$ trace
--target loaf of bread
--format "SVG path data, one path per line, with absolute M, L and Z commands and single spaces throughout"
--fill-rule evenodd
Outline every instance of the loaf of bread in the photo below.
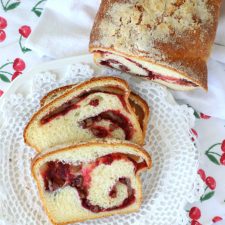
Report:
M 97 64 L 115 68 L 129 73 L 138 75 L 146 79 L 160 83 L 174 89 L 181 90 L 190 90 L 199 87 L 207 90 L 207 65 L 206 65 L 215 36 L 217 25 L 221 0 L 150 0 L 102 0 L 101 5 L 98 12 L 92 29 L 89 48 L 91 53 L 94 53 L 94 59 Z
M 123 214 L 136 211 L 140 208 L 142 197 L 141 182 L 139 176 L 139 172 L 151 168 L 151 159 L 148 153 L 142 148 L 135 144 L 123 141 L 111 140 L 102 141 L 98 140 L 94 142 L 79 144 L 47 152 L 38 154 L 32 162 L 32 173 L 38 187 L 40 197 L 44 208 L 51 222 L 58 225 L 63 224 L 78 222 L 91 219 L 110 216 L 116 214 Z
M 138 118 L 131 107 L 129 102 L 130 90 L 127 83 L 123 80 L 113 77 L 97 77 L 75 86 L 68 91 L 42 107 L 32 117 L 24 131 L 24 141 L 39 152 L 61 144 L 76 143 L 82 141 L 87 141 L 96 137 L 99 138 L 114 138 L 126 140 L 142 145 L 144 141 L 144 134 L 139 123 Z
M 138 118 L 144 137 L 145 139 L 149 117 L 150 112 L 149 107 L 146 101 L 138 95 L 133 92 L 131 92 L 129 96 L 129 102 L 133 110 Z M 76 84 L 71 84 L 73 85 L 68 85 L 57 88 L 51 91 L 44 96 L 40 101 L 40 105 L 43 106 L 49 103 L 55 99 L 56 98 L 62 95 L 70 90 L 76 86 Z

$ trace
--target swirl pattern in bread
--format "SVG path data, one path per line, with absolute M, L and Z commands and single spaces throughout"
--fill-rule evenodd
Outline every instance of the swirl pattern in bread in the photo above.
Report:
M 132 143 L 113 140 L 102 141 L 98 140 L 88 143 L 79 144 L 39 154 L 32 162 L 32 173 L 36 181 L 43 205 L 51 221 L 55 224 L 64 224 L 109 216 L 115 214 L 122 214 L 137 211 L 140 207 L 142 197 L 141 186 L 139 175 L 140 172 L 151 167 L 151 159 L 148 153 L 142 148 Z

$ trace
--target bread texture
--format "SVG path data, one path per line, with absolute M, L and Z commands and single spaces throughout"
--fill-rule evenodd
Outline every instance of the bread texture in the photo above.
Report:
M 130 90 L 127 83 L 121 79 L 113 77 L 98 77 L 77 85 L 66 92 L 45 105 L 34 114 L 27 125 L 24 131 L 24 141 L 39 152 L 58 145 L 75 143 L 83 141 L 87 141 L 96 137 L 103 138 L 115 138 L 128 140 L 141 145 L 144 143 L 144 134 L 139 123 L 138 118 L 131 107 L 128 99 L 130 94 Z
M 146 133 L 150 112 L 149 107 L 146 101 L 138 95 L 133 92 L 131 92 L 129 96 L 129 102 L 131 106 L 138 118 L 143 133 L 145 139 Z M 47 104 L 54 100 L 56 98 L 62 95 L 76 86 L 78 84 L 70 84 L 72 85 L 68 85 L 57 88 L 47 93 L 40 101 L 40 103 L 41 107 L 42 107 Z
M 40 153 L 33 159 L 31 168 L 33 176 L 36 182 L 41 200 L 44 208 L 51 222 L 59 225 L 77 222 L 109 216 L 116 214 L 123 214 L 137 211 L 140 207 L 142 198 L 141 183 L 139 175 L 143 170 L 150 169 L 152 164 L 150 155 L 141 147 L 135 144 L 128 142 L 109 139 L 104 141 L 99 139 L 86 143 L 82 143 L 50 151 Z M 54 163 L 58 165 L 57 170 L 54 170 L 49 173 L 48 169 L 50 164 L 54 166 Z M 135 165 L 145 165 L 138 169 Z M 80 194 L 88 192 L 85 196 Z M 73 181 L 77 181 L 78 176 L 80 183 Z M 71 181 L 71 175 L 75 179 Z M 129 202 L 131 195 L 133 200 Z
M 221 0 L 154 0 L 150 1 L 146 0 L 103 0 L 98 12 L 91 32 L 89 49 L 94 55 L 94 59 L 97 64 L 116 68 L 123 71 L 141 76 L 145 79 L 149 79 L 163 84 L 171 88 L 179 90 L 190 90 L 199 87 L 207 90 L 207 62 L 215 36 L 218 20 Z

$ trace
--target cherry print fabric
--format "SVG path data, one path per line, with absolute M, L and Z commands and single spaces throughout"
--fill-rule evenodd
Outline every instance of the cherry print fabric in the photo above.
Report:
M 200 159 L 200 163 L 198 173 L 205 184 L 205 190 L 199 201 L 187 206 L 186 210 L 189 217 L 191 225 L 196 225 L 221 224 L 225 224 L 225 138 L 225 120 L 216 119 L 208 115 L 208 112 L 203 111 L 201 112 L 195 111 L 196 123 L 195 127 L 193 127 L 192 132 L 199 141 L 199 145 L 201 154 Z M 50 59 L 48 58 L 40 58 L 37 54 L 28 47 L 26 47 L 25 43 L 35 29 L 45 5 L 46 0 L 32 1 L 25 0 L 21 1 L 11 0 L 10 1 L 2 0 L 0 4 L 0 47 L 1 51 L 0 58 L 0 96 L 8 89 L 13 82 L 15 82 L 17 77 L 22 75 L 32 67 Z M 222 106 L 212 105 L 215 111 Z

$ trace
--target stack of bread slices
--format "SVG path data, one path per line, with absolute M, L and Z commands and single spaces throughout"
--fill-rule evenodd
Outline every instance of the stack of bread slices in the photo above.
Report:
M 24 131 L 24 142 L 38 152 L 37 156 L 32 160 L 32 173 L 37 185 L 43 206 L 49 218 L 53 224 L 65 224 L 113 215 L 134 212 L 140 208 L 142 196 L 141 183 L 139 176 L 140 172 L 151 168 L 151 157 L 143 148 L 149 116 L 149 108 L 146 102 L 139 96 L 131 91 L 128 85 L 124 80 L 114 77 L 97 77 L 79 84 L 65 86 L 49 92 L 40 102 L 41 107 L 31 118 Z

